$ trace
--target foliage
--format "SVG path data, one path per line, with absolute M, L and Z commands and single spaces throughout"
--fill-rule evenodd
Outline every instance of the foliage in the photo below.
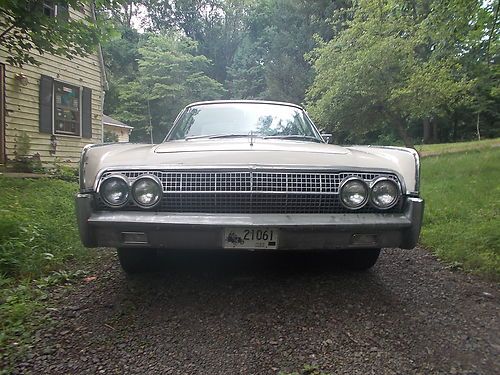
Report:
M 496 279 L 500 278 L 500 220 L 499 216 L 500 208 L 500 187 L 497 182 L 500 178 L 500 148 L 492 148 L 483 150 L 424 158 L 422 162 L 422 195 L 427 200 L 421 241 L 445 261 Z
M 248 15 L 245 21 L 245 28 L 242 40 L 235 53 L 234 59 L 229 68 L 230 80 L 228 84 L 231 89 L 232 98 L 262 98 L 302 103 L 306 88 L 311 84 L 313 76 L 311 68 L 304 58 L 304 54 L 310 51 L 314 47 L 313 35 L 318 34 L 325 39 L 329 39 L 333 33 L 328 20 L 334 10 L 347 6 L 347 2 L 343 1 L 333 3 L 329 1 L 320 1 L 312 3 L 308 1 L 263 0 L 257 1 L 248 8 Z
M 486 29 L 486 18 L 477 18 L 477 13 L 484 13 L 478 0 L 467 0 L 450 8 L 446 1 L 436 0 L 428 4 L 425 0 L 409 3 L 399 0 L 363 0 L 358 3 L 352 20 L 348 22 L 348 27 L 327 43 L 322 43 L 310 56 L 317 73 L 315 81 L 308 93 L 309 109 L 320 124 L 334 129 L 347 128 L 361 132 L 376 128 L 380 130 L 392 125 L 406 145 L 413 145 L 406 129 L 411 120 L 427 121 L 454 111 L 459 107 L 470 104 L 468 100 L 475 83 L 463 66 L 462 58 L 473 32 L 478 39 L 485 36 L 477 31 Z
M 109 33 L 108 24 L 95 19 L 92 15 L 88 15 L 81 19 L 74 19 L 69 16 L 69 7 L 77 9 L 91 6 L 96 2 L 88 0 L 42 1 L 38 0 L 0 0 L 0 45 L 8 51 L 7 62 L 12 65 L 19 66 L 26 64 L 37 64 L 36 54 L 50 53 L 54 55 L 63 56 L 70 59 L 76 56 L 86 56 L 94 51 L 99 42 Z M 117 6 L 119 0 L 98 0 L 98 7 L 112 7 Z M 44 4 L 57 5 L 58 14 L 48 14 L 44 9 Z
M 56 161 L 53 168 L 50 171 L 50 175 L 55 178 L 64 181 L 70 182 L 77 183 L 79 179 L 79 173 L 78 168 L 70 165 L 66 165 L 57 160 Z
M 33 330 L 42 322 L 47 321 L 41 310 L 47 297 L 45 288 L 52 285 L 69 282 L 82 276 L 82 271 L 73 272 L 60 270 L 69 260 L 73 262 L 87 259 L 88 253 L 81 245 L 76 227 L 74 207 L 74 194 L 77 190 L 76 184 L 53 179 L 40 179 L 34 180 L 0 177 L 0 249 L 0 347 L 3 349 L 0 354 L 0 362 L 5 366 L 21 353 L 23 347 L 28 341 Z M 7 367 L 2 366 L 8 374 Z
M 118 142 L 118 135 L 114 132 L 105 130 L 104 133 L 103 142 L 106 143 Z
M 133 126 L 134 130 L 132 137 L 136 140 L 149 141 L 150 136 L 153 140 L 158 141 L 162 140 L 178 112 L 186 105 L 194 101 L 222 98 L 224 94 L 224 90 L 221 84 L 207 76 L 205 72 L 211 63 L 205 56 L 196 54 L 197 43 L 175 31 L 162 35 L 146 34 L 141 45 L 137 51 L 140 56 L 137 71 L 132 80 L 123 79 L 123 83 L 119 83 L 119 100 L 126 105 L 116 106 L 116 117 Z
M 37 277 L 51 270 L 56 269 L 67 260 L 76 258 L 84 254 L 75 223 L 75 217 L 73 195 L 77 188 L 76 184 L 57 180 L 45 179 L 32 180 L 4 178 L 0 177 L 0 188 L 2 192 L 0 200 L 0 273 L 8 277 Z
M 29 173 L 36 172 L 42 172 L 43 169 L 39 153 L 32 155 L 30 154 L 31 144 L 31 139 L 28 134 L 23 130 L 16 138 L 15 149 L 14 153 L 15 157 L 11 164 L 12 169 L 17 172 L 25 172 Z
M 304 97 L 315 122 L 332 132 L 337 143 L 388 143 L 392 144 L 470 140 L 480 135 L 487 138 L 500 136 L 499 52 L 498 1 L 465 0 L 456 2 L 441 0 L 362 0 L 358 1 L 254 0 L 127 0 L 121 12 L 112 12 L 111 20 L 120 30 L 122 35 L 104 46 L 111 84 L 105 102 L 106 112 L 137 127 L 132 136 L 134 140 L 149 140 L 149 119 L 155 131 L 154 140 L 161 140 L 174 115 L 159 112 L 165 107 L 151 101 L 148 109 L 141 91 L 145 87 L 140 78 L 148 69 L 138 67 L 143 56 L 140 51 L 152 36 L 181 36 L 186 41 L 196 42 L 196 47 L 189 50 L 189 55 L 208 59 L 202 71 L 205 76 L 221 85 L 225 90 L 210 98 L 224 97 L 248 99 L 252 98 L 304 102 Z M 141 5 L 145 11 L 141 26 L 148 32 L 139 33 L 131 28 L 131 18 Z M 173 80 L 181 92 L 190 89 L 191 80 Z M 184 53 L 183 44 L 171 43 L 168 48 L 172 51 L 178 48 Z M 167 108 L 167 112 L 176 113 L 183 105 L 175 105 L 175 110 Z

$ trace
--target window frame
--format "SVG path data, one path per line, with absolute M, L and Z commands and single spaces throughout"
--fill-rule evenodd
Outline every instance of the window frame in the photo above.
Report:
M 48 0 L 43 0 L 42 3 L 42 10 L 45 16 L 52 18 L 56 18 L 60 17 L 60 8 L 62 8 L 66 9 L 66 13 L 68 14 L 68 19 L 69 17 L 69 4 L 66 4 L 68 3 L 64 1 Z M 46 14 L 44 11 L 49 10 L 50 14 Z
M 52 87 L 52 134 L 58 136 L 70 137 L 83 139 L 83 130 L 82 105 L 83 87 L 65 81 L 59 80 L 54 79 Z M 68 86 L 74 89 L 78 89 L 78 134 L 69 132 L 61 131 L 56 130 L 56 118 L 57 114 L 56 99 L 56 85 Z

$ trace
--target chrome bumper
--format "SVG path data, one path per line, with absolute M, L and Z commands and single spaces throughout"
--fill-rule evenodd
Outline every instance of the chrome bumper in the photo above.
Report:
M 397 214 L 294 214 L 188 214 L 155 212 L 121 211 L 93 212 L 93 196 L 89 194 L 77 194 L 76 199 L 78 225 L 82 242 L 87 247 L 145 247 L 175 249 L 222 249 L 224 227 L 273 227 L 279 231 L 279 250 L 319 250 L 351 248 L 397 247 L 411 249 L 417 244 L 423 217 L 424 201 L 415 197 L 406 198 L 404 212 Z M 124 233 L 143 233 L 146 240 L 142 244 L 127 242 Z M 358 238 L 372 238 L 372 242 L 360 243 Z M 365 234 L 371 236 L 359 236 Z

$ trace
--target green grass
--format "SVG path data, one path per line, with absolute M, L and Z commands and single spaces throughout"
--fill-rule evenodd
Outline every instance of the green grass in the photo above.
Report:
M 486 149 L 500 146 L 500 138 L 496 138 L 494 139 L 488 139 L 480 141 L 463 142 L 451 143 L 433 144 L 425 145 L 416 145 L 415 147 L 418 152 L 423 156 L 441 154 L 446 153 L 450 153 L 461 152 L 478 149 Z
M 10 363 L 30 337 L 32 330 L 43 318 L 42 310 L 46 296 L 44 290 L 46 286 L 56 282 L 64 282 L 70 280 L 72 275 L 58 269 L 64 269 L 68 261 L 81 262 L 89 255 L 80 243 L 76 225 L 73 196 L 78 189 L 77 184 L 54 179 L 40 179 L 32 180 L 0 177 L 0 347 L 7 349 L 0 351 L 0 363 Z
M 421 242 L 443 260 L 453 265 L 496 279 L 500 278 L 500 148 L 490 148 L 468 152 L 430 157 L 422 159 L 422 194 L 426 202 L 424 224 L 421 238 Z

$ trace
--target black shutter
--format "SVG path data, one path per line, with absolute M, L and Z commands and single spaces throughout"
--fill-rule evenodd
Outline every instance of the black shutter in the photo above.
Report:
M 68 5 L 66 1 L 62 1 L 57 4 L 57 18 L 59 21 L 66 22 L 69 20 L 69 14 Z
M 39 98 L 40 102 L 39 113 L 39 129 L 40 133 L 45 133 L 52 134 L 53 128 L 53 78 L 48 76 L 42 75 L 40 81 L 40 87 Z
M 82 96 L 82 138 L 92 138 L 92 99 L 91 101 L 92 93 L 92 89 L 85 87 L 83 87 Z

